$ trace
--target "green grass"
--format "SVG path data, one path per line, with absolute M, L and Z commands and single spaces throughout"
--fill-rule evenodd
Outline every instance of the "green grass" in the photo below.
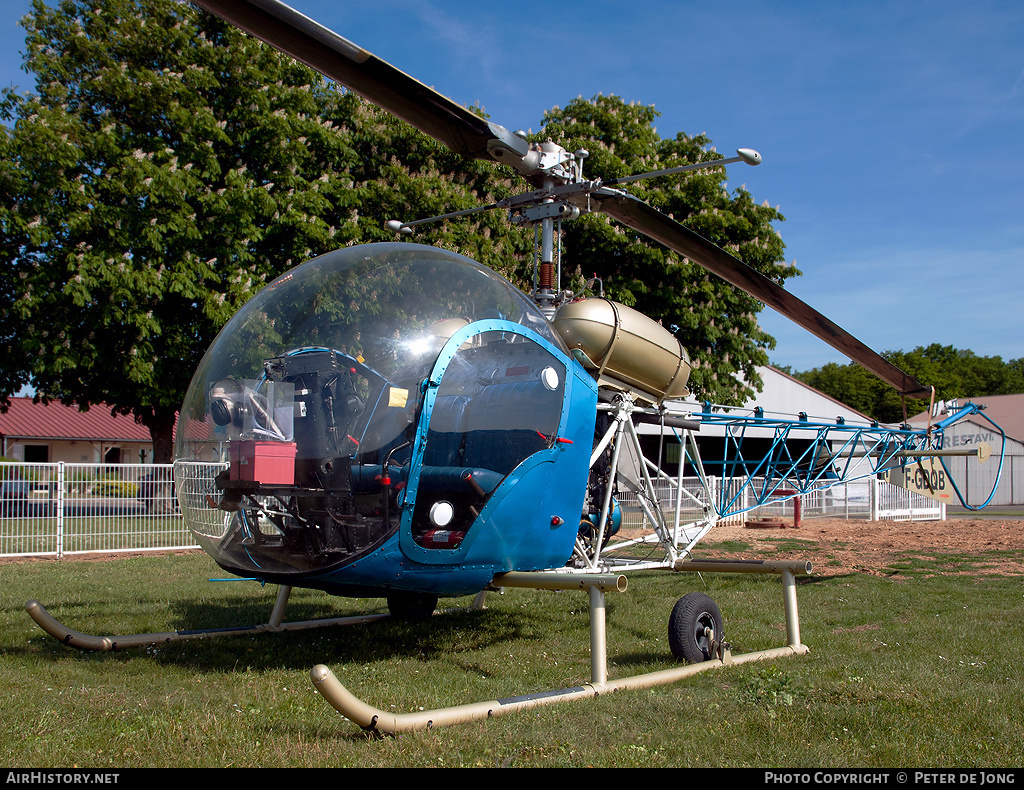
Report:
M 858 575 L 803 579 L 798 586 L 802 638 L 809 655 L 715 670 L 669 685 L 542 707 L 478 722 L 394 737 L 371 737 L 336 713 L 314 692 L 308 670 L 323 662 L 357 695 L 380 708 L 404 712 L 574 686 L 589 681 L 589 618 L 585 594 L 512 590 L 489 597 L 486 611 L 452 611 L 417 626 L 388 621 L 366 626 L 191 641 L 110 653 L 84 653 L 61 645 L 41 632 L 24 612 L 24 601 L 35 597 L 72 629 L 107 635 L 266 622 L 275 591 L 250 582 L 210 582 L 223 574 L 202 554 L 116 559 L 102 562 L 40 561 L 1 565 L 0 682 L 4 690 L 0 764 L 12 767 L 313 766 L 503 766 L 1014 767 L 1024 763 L 1023 677 L 1019 657 L 1024 651 L 1024 589 L 1019 578 L 990 574 L 983 554 L 969 559 L 908 553 L 882 577 Z M 630 577 L 629 591 L 608 596 L 609 676 L 618 677 L 673 667 L 666 638 L 667 617 L 675 600 L 690 589 L 704 589 L 720 604 L 734 653 L 778 647 L 786 642 L 780 583 L 774 577 L 657 573 Z M 291 620 L 385 609 L 381 600 L 351 601 L 296 589 L 288 615 Z M 806 546 L 791 558 L 820 560 Z M 943 573 L 957 559 L 957 575 Z M 468 606 L 465 598 L 444 605 Z

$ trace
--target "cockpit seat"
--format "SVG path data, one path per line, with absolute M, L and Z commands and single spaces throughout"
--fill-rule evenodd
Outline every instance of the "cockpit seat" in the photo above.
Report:
M 546 388 L 537 380 L 495 384 L 485 387 L 474 398 L 464 420 L 465 435 L 464 452 L 462 462 L 464 466 L 491 469 L 506 475 L 527 457 L 550 446 L 551 436 L 557 429 L 561 408 L 561 395 Z

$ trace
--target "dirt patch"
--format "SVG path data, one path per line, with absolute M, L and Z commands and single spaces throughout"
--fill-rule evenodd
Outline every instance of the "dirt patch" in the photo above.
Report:
M 891 577 L 894 566 L 912 561 L 925 564 L 933 563 L 945 573 L 975 573 L 981 570 L 987 573 L 1007 575 L 1024 575 L 1024 520 L 989 518 L 910 522 L 850 520 L 814 518 L 804 520 L 794 529 L 792 519 L 785 519 L 780 526 L 764 522 L 755 527 L 717 525 L 694 550 L 695 558 L 754 558 L 772 557 L 811 562 L 817 576 L 831 576 L 857 572 Z M 16 562 L 112 561 L 126 557 L 150 555 L 155 552 L 71 555 L 62 560 L 51 558 L 0 558 L 0 565 Z M 198 553 L 198 550 L 174 550 L 162 553 L 178 555 Z M 622 531 L 619 538 L 639 536 L 639 531 Z
M 891 576 L 894 566 L 911 562 L 927 565 L 933 563 L 943 572 L 984 572 L 1008 575 L 1024 574 L 1024 520 L 1006 519 L 964 519 L 910 522 L 827 519 L 804 519 L 796 529 L 788 519 L 785 526 L 716 526 L 694 552 L 698 556 L 746 557 L 771 555 L 812 562 L 816 575 L 837 575 L 854 572 Z M 737 544 L 744 544 L 744 549 L 732 549 Z

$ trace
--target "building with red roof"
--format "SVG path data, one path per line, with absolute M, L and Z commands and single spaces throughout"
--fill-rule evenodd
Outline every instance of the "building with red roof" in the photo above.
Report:
M 152 460 L 152 442 L 148 429 L 130 417 L 114 416 L 107 404 L 95 404 L 85 411 L 56 402 L 45 404 L 30 397 L 11 397 L 9 411 L 0 414 L 0 456 L 28 463 L 146 463 Z

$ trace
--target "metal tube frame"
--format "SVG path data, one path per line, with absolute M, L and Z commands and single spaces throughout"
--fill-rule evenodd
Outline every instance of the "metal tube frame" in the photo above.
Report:
M 173 642 L 224 636 L 269 632 L 274 633 L 315 629 L 323 627 L 366 624 L 390 617 L 390 614 L 372 614 L 289 622 L 283 619 L 292 587 L 281 585 L 278 590 L 274 605 L 267 623 L 243 626 L 221 628 L 104 636 L 86 634 L 69 628 L 55 618 L 36 600 L 29 600 L 25 606 L 26 611 L 42 630 L 65 645 L 88 651 L 115 651 L 119 649 L 165 644 Z
M 671 568 L 680 556 L 688 555 L 693 546 L 701 540 L 719 519 L 709 481 L 705 474 L 691 429 L 685 429 L 680 439 L 682 448 L 677 477 L 670 476 L 644 456 L 633 417 L 634 411 L 650 415 L 662 412 L 634 404 L 633 395 L 621 393 L 612 404 L 599 404 L 599 410 L 611 412 L 612 422 L 598 442 L 591 457 L 592 468 L 611 444 L 609 483 L 600 505 L 594 539 L 590 547 L 578 537 L 570 564 L 564 571 L 571 573 L 613 572 L 619 569 L 650 570 Z M 623 455 L 622 451 L 627 445 L 638 462 L 638 503 L 654 534 L 608 544 L 605 539 L 612 510 L 612 495 L 615 482 L 622 479 L 619 470 Z M 694 466 L 705 490 L 703 500 L 682 487 L 684 463 L 687 457 Z M 675 491 L 671 524 L 667 518 L 655 486 L 655 480 L 667 483 Z M 621 553 L 636 545 L 660 546 L 660 556 L 646 560 L 623 558 Z M 702 509 L 702 518 L 689 523 L 681 523 L 683 497 Z
M 801 414 L 796 419 L 768 415 L 760 408 L 747 415 L 717 413 L 709 403 L 704 403 L 704 411 L 689 415 L 703 424 L 721 426 L 724 431 L 725 451 L 722 456 L 735 459 L 721 462 L 721 476 L 745 481 L 733 490 L 731 498 L 724 493 L 715 507 L 721 517 L 749 511 L 771 500 L 780 501 L 858 479 L 873 479 L 882 472 L 905 465 L 911 459 L 927 457 L 943 457 L 968 453 L 942 449 L 945 429 L 974 414 L 986 420 L 1004 437 L 1004 448 L 1000 451 L 999 471 L 1005 454 L 1005 435 L 1000 427 L 982 413 L 980 406 L 970 403 L 958 408 L 943 420 L 925 429 L 902 425 L 898 427 L 877 424 L 854 424 L 838 418 L 833 423 Z M 748 431 L 773 431 L 772 446 L 767 456 L 758 449 L 757 456 L 745 457 L 742 449 Z M 797 455 L 791 454 L 787 440 L 794 436 L 809 440 L 808 448 Z M 954 490 L 962 505 L 970 509 L 979 509 L 991 502 L 992 494 L 981 506 L 970 506 L 954 483 Z M 791 489 L 791 495 L 778 497 L 778 489 Z M 755 478 L 763 479 L 759 486 L 754 483 Z
M 585 589 L 589 597 L 591 632 L 591 682 L 581 686 L 443 708 L 398 714 L 371 706 L 350 693 L 325 664 L 317 664 L 310 672 L 313 685 L 325 700 L 341 714 L 365 730 L 387 734 L 395 734 L 463 723 L 554 703 L 594 698 L 620 690 L 652 687 L 672 683 L 707 670 L 754 661 L 806 654 L 810 649 L 800 641 L 795 575 L 812 572 L 809 564 L 761 562 L 698 562 L 679 560 L 675 570 L 779 574 L 782 578 L 788 642 L 784 647 L 735 655 L 719 635 L 713 635 L 714 657 L 704 662 L 612 680 L 608 679 L 605 595 L 609 591 L 625 592 L 626 577 L 607 574 L 572 574 L 561 572 L 509 573 L 495 577 L 495 585 L 556 590 Z
M 599 403 L 598 409 L 610 413 L 613 419 L 591 455 L 592 468 L 611 446 L 609 485 L 600 504 L 592 541 L 578 538 L 567 571 L 583 573 L 647 570 L 672 567 L 679 557 L 688 556 L 695 545 L 723 518 L 737 516 L 772 502 L 781 502 L 857 479 L 875 480 L 879 472 L 905 464 L 912 458 L 935 456 L 942 460 L 945 456 L 979 452 L 941 449 L 945 428 L 980 411 L 971 403 L 928 429 L 848 423 L 840 418 L 833 423 L 801 414 L 795 419 L 767 415 L 759 408 L 749 415 L 717 413 L 710 403 L 703 404 L 703 412 L 671 413 L 665 409 L 638 405 L 632 392 L 616 392 L 611 401 Z M 678 474 L 672 477 L 644 456 L 634 422 L 637 417 L 648 423 L 652 418 L 679 417 L 701 424 L 723 426 L 726 454 L 736 460 L 722 463 L 721 478 L 733 481 L 728 489 L 714 490 L 714 479 L 707 476 L 691 428 L 684 429 L 682 435 L 673 427 L 681 446 Z M 654 534 L 606 543 L 614 486 L 626 479 L 619 471 L 627 445 L 639 462 L 635 482 L 639 506 Z M 766 456 L 761 451 L 756 458 L 744 458 L 744 440 L 754 431 L 772 431 L 772 447 Z M 682 488 L 684 460 L 689 460 L 704 487 L 700 498 Z M 683 496 L 704 509 L 701 517 L 689 523 L 682 523 Z M 660 554 L 643 559 L 628 557 L 628 550 L 637 545 L 660 547 Z M 667 483 L 675 501 L 664 509 L 653 481 Z M 805 450 L 793 454 L 786 441 L 795 436 L 809 441 Z M 969 507 L 955 483 L 950 479 L 962 504 Z M 1001 449 L 997 482 L 1005 450 Z

